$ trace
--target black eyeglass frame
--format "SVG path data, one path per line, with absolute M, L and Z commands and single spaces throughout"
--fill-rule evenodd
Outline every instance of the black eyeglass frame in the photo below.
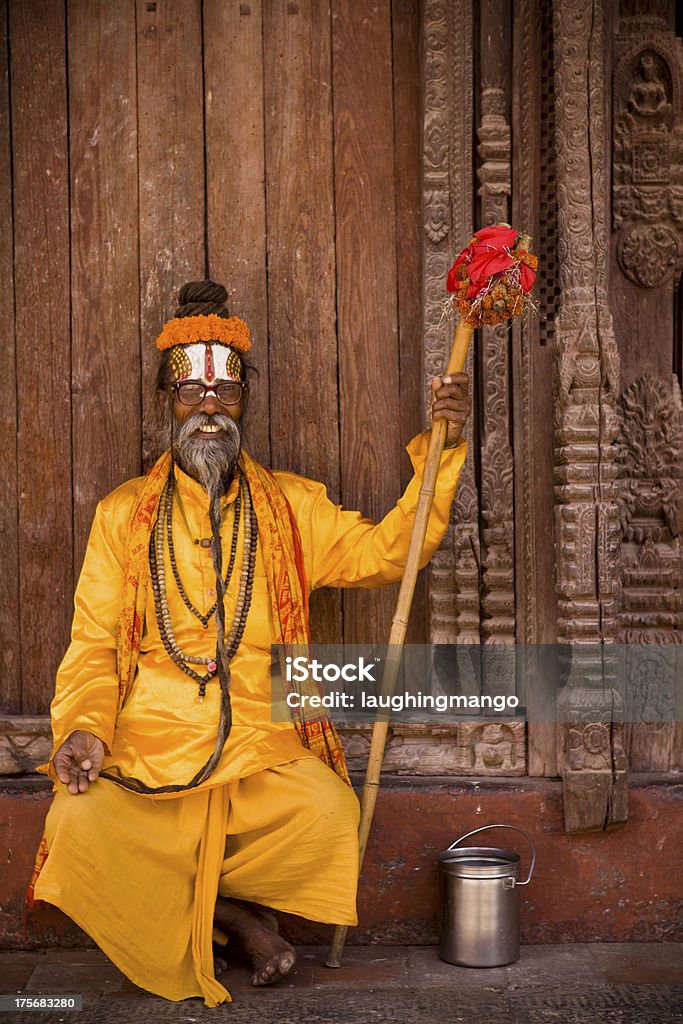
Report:
M 205 399 L 208 392 L 213 392 L 218 402 L 222 405 L 228 407 L 238 405 L 248 391 L 249 387 L 249 381 L 221 381 L 216 386 L 210 385 L 205 385 L 203 382 L 189 379 L 172 383 L 170 387 L 178 401 L 186 407 L 195 407 L 201 405 Z M 199 401 L 193 403 L 189 403 L 183 400 L 180 396 L 180 390 L 182 386 L 190 384 L 204 389 Z M 226 402 L 221 399 L 217 389 L 224 385 L 228 385 L 232 387 L 238 386 L 241 390 L 240 396 L 236 401 L 230 402 Z

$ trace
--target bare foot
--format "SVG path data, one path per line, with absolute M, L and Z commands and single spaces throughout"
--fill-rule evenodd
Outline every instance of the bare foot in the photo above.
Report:
M 214 976 L 217 977 L 228 969 L 228 962 L 224 959 L 218 956 L 214 952 Z
M 220 928 L 233 934 L 238 938 L 254 969 L 252 980 L 253 986 L 263 986 L 275 983 L 291 971 L 296 961 L 296 953 L 292 946 L 277 934 L 277 923 L 272 914 L 262 908 L 257 908 L 242 901 L 229 900 L 219 897 L 216 902 L 215 919 Z
M 295 965 L 296 955 L 293 947 L 273 931 L 259 923 L 242 941 L 244 948 L 251 960 L 254 970 L 251 983 L 255 986 L 263 986 L 273 984 L 289 973 Z

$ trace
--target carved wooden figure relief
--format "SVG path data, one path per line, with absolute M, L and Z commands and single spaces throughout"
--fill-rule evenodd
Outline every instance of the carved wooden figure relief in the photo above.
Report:
M 614 70 L 613 101 L 614 131 L 613 166 L 613 228 L 618 232 L 617 251 L 620 267 L 630 280 L 644 288 L 660 287 L 680 272 L 683 265 L 683 100 L 681 94 L 683 62 L 681 43 L 667 28 L 666 22 L 653 17 L 643 22 L 643 17 L 630 12 L 630 17 L 623 17 L 617 44 L 620 54 Z

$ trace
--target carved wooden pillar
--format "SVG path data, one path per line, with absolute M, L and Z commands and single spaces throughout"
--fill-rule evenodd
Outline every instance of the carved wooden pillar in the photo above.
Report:
M 510 372 L 510 351 L 511 335 L 508 323 L 484 328 L 480 336 L 480 368 L 484 413 L 482 420 L 481 457 L 482 542 L 481 633 L 486 642 L 515 643 L 513 458 L 511 445 Z M 483 0 L 480 6 L 481 117 L 477 134 L 479 163 L 477 170 L 481 213 L 478 224 L 483 227 L 509 220 L 511 181 L 511 136 L 509 118 L 509 75 L 510 69 L 509 4 L 498 0 Z
M 424 66 L 423 191 L 423 253 L 425 370 L 426 374 L 425 409 L 428 401 L 428 382 L 433 375 L 442 373 L 452 344 L 453 321 L 440 325 L 447 273 L 455 254 L 466 244 L 472 232 L 473 204 L 471 181 L 472 127 L 472 0 L 425 0 L 423 11 Z M 430 638 L 433 643 L 479 643 L 479 554 L 478 497 L 471 455 L 462 472 L 449 532 L 430 565 Z M 465 432 L 472 452 L 472 416 Z M 465 369 L 472 375 L 472 351 Z
M 554 319 L 557 286 L 556 255 L 557 234 L 555 168 L 552 12 L 542 0 L 520 0 L 514 5 L 512 134 L 513 140 L 513 168 L 512 223 L 532 235 L 541 267 L 535 294 L 539 315 L 524 316 L 513 322 L 513 402 L 514 456 L 516 637 L 519 644 L 540 645 L 553 643 L 556 637 L 557 604 L 553 512 L 554 451 L 552 434 L 553 398 L 550 383 L 553 375 Z M 557 776 L 557 730 L 552 723 L 530 722 L 527 728 L 528 774 L 534 776 Z M 540 666 L 533 661 L 533 655 L 543 656 L 541 647 L 529 647 L 518 671 L 518 692 L 526 693 L 526 672 L 540 679 Z
M 453 340 L 454 320 L 441 324 L 447 270 L 476 227 L 507 219 L 510 189 L 510 137 L 508 85 L 510 51 L 508 4 L 490 1 L 480 11 L 480 49 L 484 58 L 478 143 L 481 216 L 475 219 L 472 179 L 473 125 L 472 108 L 474 31 L 472 0 L 425 0 L 423 9 L 424 69 L 424 326 L 426 379 L 442 371 Z M 515 638 L 513 488 L 509 395 L 510 336 L 505 329 L 486 332 L 475 378 L 473 346 L 465 368 L 471 377 L 475 409 L 466 429 L 470 447 L 453 508 L 450 530 L 430 566 L 430 639 L 437 644 L 479 644 L 482 638 L 510 643 Z M 525 774 L 525 728 L 523 722 L 505 723 L 462 722 L 457 728 L 450 769 L 465 774 Z M 502 692 L 499 677 L 510 683 L 509 648 L 486 658 L 485 691 Z M 475 474 L 481 449 L 481 494 L 481 502 Z M 480 549 L 480 517 L 485 537 L 483 564 Z M 482 421 L 482 438 L 476 437 L 476 422 Z M 477 415 L 478 396 L 482 396 L 482 415 Z
M 560 769 L 564 783 L 565 826 L 569 832 L 606 829 L 627 820 L 627 784 L 623 750 L 623 726 L 611 722 L 609 643 L 615 641 L 618 582 L 619 525 L 614 491 L 617 468 L 613 444 L 617 431 L 616 400 L 619 390 L 619 363 L 606 294 L 606 250 L 607 228 L 605 100 L 605 43 L 602 0 L 553 0 L 555 71 L 559 285 L 559 313 L 555 325 L 554 399 L 556 460 L 555 487 L 556 546 L 559 603 L 558 642 L 572 645 L 571 668 L 559 703 L 572 722 L 558 727 Z
M 511 441 L 511 402 L 510 375 L 512 335 L 508 323 L 485 328 L 479 332 L 479 389 L 483 411 L 481 419 L 481 562 L 482 576 L 480 628 L 482 641 L 497 648 L 489 651 L 482 664 L 484 691 L 493 695 L 516 692 L 514 651 L 511 646 L 515 641 L 514 490 L 514 471 Z M 479 5 L 480 94 L 477 156 L 480 208 L 477 226 L 483 227 L 502 222 L 509 222 L 511 182 L 510 74 L 510 12 L 507 0 L 483 0 Z

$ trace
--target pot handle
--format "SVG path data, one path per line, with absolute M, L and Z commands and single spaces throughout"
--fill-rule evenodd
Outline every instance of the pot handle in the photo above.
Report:
M 517 881 L 516 885 L 521 886 L 529 883 L 533 873 L 536 857 L 536 852 L 534 844 L 530 836 L 523 830 L 515 826 L 503 824 L 494 824 L 480 827 L 462 836 L 447 848 L 451 851 L 462 841 L 484 830 L 495 828 L 500 828 L 511 829 L 521 833 L 528 841 L 531 847 L 532 853 L 531 863 L 527 879 L 523 882 Z

